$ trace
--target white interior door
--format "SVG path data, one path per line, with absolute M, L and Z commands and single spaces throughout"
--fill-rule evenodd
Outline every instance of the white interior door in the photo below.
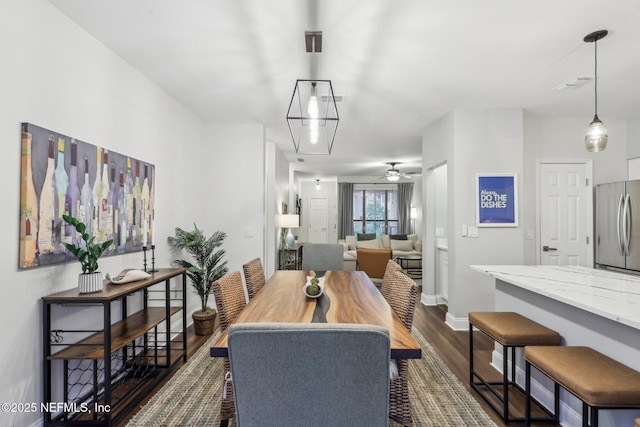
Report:
M 587 174 L 588 166 L 584 163 L 540 163 L 539 168 L 539 200 L 540 238 L 538 242 L 538 259 L 540 264 L 547 265 L 570 265 L 591 266 L 591 258 L 589 252 L 591 247 L 589 227 L 593 216 L 588 214 L 591 207 L 587 192 L 593 191 Z
M 308 238 L 310 243 L 328 243 L 328 203 L 327 198 L 310 198 L 308 206 L 309 214 L 309 229 Z

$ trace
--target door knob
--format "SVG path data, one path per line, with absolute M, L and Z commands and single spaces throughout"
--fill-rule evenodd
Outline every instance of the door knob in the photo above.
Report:
M 544 245 L 542 249 L 546 252 L 551 251 L 555 251 L 558 249 L 556 248 L 550 247 L 546 245 Z

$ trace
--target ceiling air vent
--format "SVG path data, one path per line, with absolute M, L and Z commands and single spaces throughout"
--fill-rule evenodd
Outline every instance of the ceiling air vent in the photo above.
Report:
M 556 91 L 569 90 L 574 90 L 579 88 L 590 82 L 594 79 L 592 76 L 583 76 L 579 77 L 575 77 L 564 83 L 552 89 Z
M 334 94 L 333 98 L 337 104 L 339 102 L 344 102 L 345 96 L 346 95 L 338 95 Z M 320 100 L 322 102 L 329 102 L 331 101 L 331 97 L 326 95 L 321 95 Z

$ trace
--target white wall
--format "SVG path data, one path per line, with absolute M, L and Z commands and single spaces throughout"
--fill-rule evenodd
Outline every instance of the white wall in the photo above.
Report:
M 636 116 L 627 119 L 627 159 L 631 159 L 640 157 L 640 117 Z
M 205 129 L 206 137 L 200 149 L 203 165 L 193 172 L 201 175 L 200 189 L 201 207 L 197 210 L 192 210 L 185 206 L 182 215 L 182 221 L 188 221 L 189 213 L 197 218 L 202 218 L 198 221 L 209 235 L 218 229 L 228 234 L 224 244 L 229 271 L 241 271 L 244 263 L 256 257 L 263 259 L 265 236 L 265 190 L 264 186 L 265 164 L 265 149 L 264 126 L 260 124 L 238 124 L 230 125 L 208 124 Z
M 627 147 L 638 154 L 637 143 L 627 142 L 627 120 L 607 118 L 606 123 L 609 135 L 609 141 L 605 151 L 594 153 L 588 153 L 584 147 L 584 134 L 590 118 L 554 118 L 525 115 L 523 123 L 524 127 L 524 174 L 521 184 L 522 211 L 521 209 L 522 230 L 532 229 L 536 235 L 536 197 L 537 187 L 536 160 L 592 160 L 593 184 L 597 184 L 625 180 L 627 176 Z M 524 240 L 524 264 L 535 264 L 537 248 L 535 240 Z
M 270 277 L 274 273 L 278 266 L 278 254 L 280 235 L 280 229 L 277 225 L 277 218 L 281 213 L 282 202 L 287 203 L 292 206 L 289 202 L 289 163 L 273 141 L 267 141 L 267 153 L 266 166 L 267 170 L 265 182 L 267 187 L 265 188 L 266 198 L 265 229 L 267 234 L 265 256 L 263 263 L 266 277 Z M 293 212 L 290 207 L 289 211 Z
M 421 300 L 423 304 L 432 305 L 436 304 L 436 248 L 435 227 L 439 226 L 437 222 L 440 197 L 442 190 L 439 186 L 443 183 L 436 170 L 443 165 L 447 164 L 447 187 L 446 191 L 449 196 L 452 186 L 451 177 L 455 166 L 448 163 L 453 161 L 454 133 L 454 113 L 450 113 L 426 129 L 422 137 L 423 169 L 422 190 L 423 196 L 423 254 L 422 293 Z M 447 206 L 441 209 L 448 214 L 452 198 L 447 196 Z M 447 217 L 447 231 L 446 238 L 448 239 L 451 233 L 451 224 Z M 449 251 L 453 251 L 456 241 L 448 241 Z
M 77 262 L 22 271 L 18 267 L 18 226 L 20 175 L 20 123 L 27 121 L 108 149 L 148 161 L 156 166 L 156 256 L 158 266 L 168 266 L 172 257 L 165 240 L 177 225 L 188 227 L 195 221 L 208 232 L 220 228 L 230 233 L 226 246 L 230 267 L 237 269 L 248 256 L 263 254 L 263 154 L 263 132 L 260 126 L 241 126 L 225 128 L 207 125 L 102 45 L 44 0 L 24 0 L 4 3 L 0 17 L 0 52 L 3 68 L 0 84 L 0 137 L 6 150 L 0 170 L 7 206 L 0 215 L 3 223 L 8 226 L 0 253 L 1 292 L 3 296 L 0 303 L 0 340 L 4 349 L 0 354 L 0 366 L 4 367 L 0 381 L 0 402 L 41 402 L 42 396 L 41 296 L 76 286 L 80 267 Z M 124 268 L 142 267 L 142 255 L 137 253 L 103 258 L 100 263 L 102 272 L 118 272 Z M 20 426 L 41 425 L 41 413 L 1 413 L 0 424 Z M 100 323 L 100 314 L 90 310 L 73 311 L 71 320 L 86 328 Z M 188 292 L 189 308 L 197 307 L 197 296 Z M 253 239 L 243 238 L 243 232 L 248 226 L 256 233 Z M 242 151 L 242 161 L 235 161 L 237 155 Z M 234 187 L 227 186 L 231 175 Z
M 522 177 L 523 140 L 522 111 L 517 109 L 505 110 L 488 110 L 460 109 L 453 112 L 428 129 L 423 136 L 423 160 L 427 173 L 436 166 L 447 163 L 448 206 L 447 235 L 449 250 L 449 298 L 447 322 L 454 329 L 465 329 L 468 312 L 474 310 L 491 310 L 493 306 L 493 282 L 478 277 L 468 267 L 473 264 L 522 264 L 522 233 L 520 228 L 480 228 L 478 238 L 463 237 L 459 232 L 462 225 L 475 225 L 475 179 L 477 173 L 515 173 Z M 432 223 L 427 222 L 428 265 L 435 265 L 434 240 L 432 231 L 436 220 Z M 432 195 L 427 194 L 427 204 L 438 196 L 435 187 L 428 186 L 427 193 L 431 189 Z M 423 302 L 428 303 L 430 299 L 423 288 Z M 433 291 L 430 280 L 434 280 L 430 274 L 427 292 Z

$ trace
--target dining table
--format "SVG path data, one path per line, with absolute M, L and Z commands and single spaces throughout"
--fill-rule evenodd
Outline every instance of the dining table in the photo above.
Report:
M 299 270 L 278 270 L 270 277 L 263 287 L 248 303 L 232 324 L 264 322 L 309 323 L 343 323 L 376 325 L 384 327 L 389 330 L 391 359 L 420 359 L 422 355 L 421 347 L 402 322 L 368 276 L 363 271 L 336 271 L 318 272 Z M 211 357 L 228 357 L 227 327 L 212 344 L 210 351 Z M 323 294 L 316 298 L 307 297 L 303 290 L 304 286 L 312 276 L 318 276 L 323 287 Z

